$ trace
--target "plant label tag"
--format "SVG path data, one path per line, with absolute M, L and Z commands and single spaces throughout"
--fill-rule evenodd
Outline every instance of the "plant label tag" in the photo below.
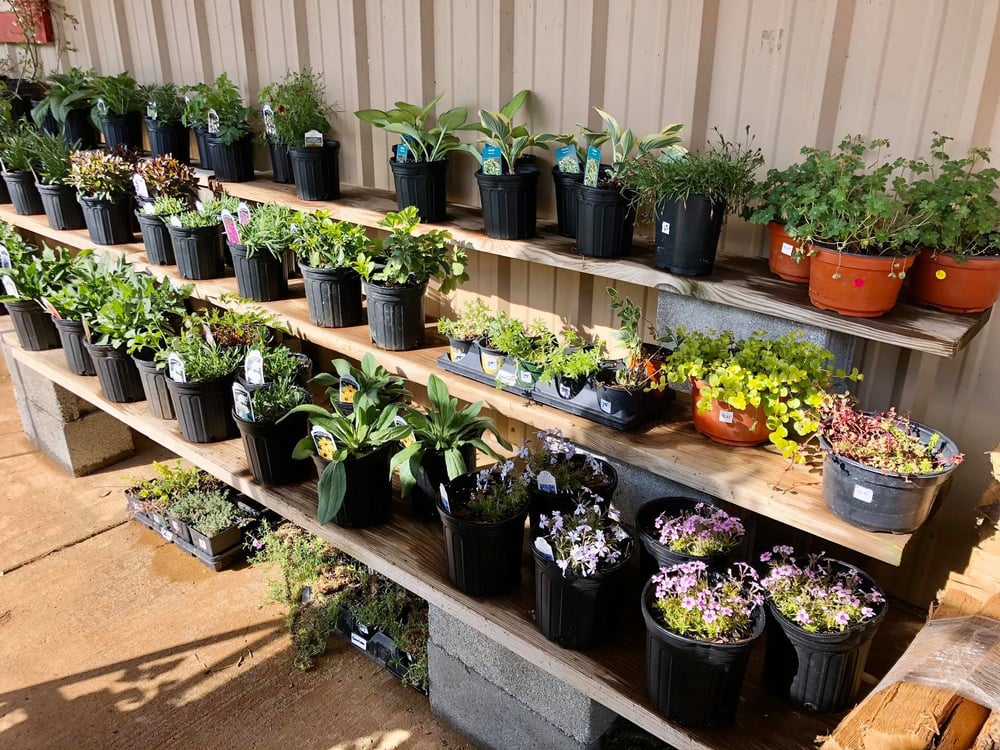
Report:
M 855 485 L 853 491 L 853 497 L 858 500 L 865 503 L 873 503 L 873 492 L 872 488 L 861 486 L 863 485 Z
M 195 209 L 199 212 L 203 212 L 205 207 L 204 206 L 203 202 L 200 200 L 196 200 L 195 203 Z
M 403 448 L 405 448 L 410 446 L 416 441 L 412 431 L 399 441 Z M 396 416 L 394 419 L 394 425 L 401 427 L 408 427 L 408 424 L 402 416 Z
M 153 215 L 155 211 L 155 203 L 143 203 L 143 207 L 142 209 L 144 214 L 149 215 Z
M 447 491 L 443 482 L 439 486 L 439 490 L 440 498 L 442 506 L 446 512 L 451 513 L 449 500 Z
M 495 373 L 502 365 L 502 361 L 496 355 L 483 355 L 482 360 L 483 370 L 489 374 Z
M 662 234 L 669 236 L 671 227 L 670 223 L 662 220 L 660 229 Z
M 539 473 L 537 477 L 537 486 L 540 491 L 549 494 L 558 494 L 558 489 L 556 480 L 553 474 L 546 470 Z
M 210 551 L 206 540 L 202 538 L 197 538 L 197 546 L 204 551 Z
M 272 136 L 275 134 L 276 130 L 274 122 L 274 111 L 272 105 L 268 102 L 262 106 L 262 115 L 265 132 L 266 135 Z
M 170 225 L 174 227 L 179 228 L 183 226 L 178 216 L 175 215 L 170 218 Z
M 396 148 L 396 162 L 401 163 L 408 160 L 409 148 L 405 141 L 401 141 Z
M 788 256 L 792 256 L 793 252 L 793 245 L 787 242 L 783 242 L 781 246 L 781 254 Z
M 234 410 L 237 416 L 244 421 L 249 422 L 254 422 L 251 395 L 243 385 L 237 382 L 233 382 L 232 390 L 234 401 Z
M 237 213 L 238 221 L 241 226 L 245 226 L 249 223 L 251 216 L 250 209 L 247 203 L 241 201 L 238 205 L 238 209 Z
M 47 298 L 43 297 L 40 300 L 40 304 L 50 313 L 53 318 L 57 319 L 61 319 L 61 316 L 58 312 L 54 305 Z
M 147 103 L 146 116 L 150 119 L 156 121 L 157 119 L 157 110 L 158 110 L 156 102 L 152 101 Z
M 449 356 L 452 362 L 456 362 L 461 361 L 466 356 L 468 352 L 460 349 L 452 345 L 449 349 Z
M 264 360 L 261 351 L 257 350 L 252 350 L 246 355 L 244 366 L 246 381 L 252 385 L 265 385 Z
M 226 210 L 222 212 L 221 221 L 228 240 L 231 244 L 240 244 L 240 237 L 237 223 L 230 211 Z
M 307 131 L 304 135 L 304 144 L 306 148 L 321 147 L 324 145 L 324 139 L 323 134 L 316 129 Z
M 488 144 L 484 146 L 482 153 L 482 170 L 484 174 L 491 175 L 500 175 L 502 172 L 502 152 L 498 146 L 492 144 Z
M 141 198 L 149 198 L 149 191 L 145 180 L 141 174 L 134 173 L 132 179 L 136 195 Z
M 202 328 L 204 336 L 206 343 L 213 347 L 216 346 L 216 342 L 210 326 L 206 323 L 202 323 Z
M 168 356 L 168 376 L 175 382 L 186 382 L 186 377 L 184 364 L 182 359 L 179 354 L 175 352 L 171 352 Z
M 15 281 L 9 276 L 4 276 L 2 279 L 2 285 L 9 296 L 15 297 L 19 296 L 18 290 Z
M 358 622 L 356 625 L 358 630 L 361 634 L 365 636 L 370 636 L 371 632 L 370 628 L 366 625 L 362 623 Z M 370 575 L 374 572 L 369 566 L 368 568 L 367 568 Z
M 543 537 L 537 537 L 534 542 L 534 546 L 543 557 L 550 560 L 554 560 L 554 554 L 550 543 Z
M 214 108 L 208 110 L 207 117 L 207 129 L 208 133 L 214 135 L 218 134 L 220 126 L 220 117 Z
M 584 174 L 584 186 L 596 187 L 599 179 L 601 152 L 600 148 L 596 146 L 590 146 L 587 151 L 587 156 Z
M 601 398 L 599 400 L 599 406 L 602 412 L 608 414 L 612 414 L 612 404 L 610 400 Z
M 108 109 L 106 104 L 103 98 L 99 98 L 96 102 L 96 108 L 99 115 L 103 116 L 107 116 Z
M 157 530 L 160 535 L 168 542 L 173 542 L 173 533 L 168 527 L 162 526 L 157 529 Z
M 568 174 L 579 174 L 581 170 L 576 149 L 573 145 L 567 145 L 557 149 L 555 153 L 559 171 Z
M 311 586 L 305 585 L 302 589 L 300 597 L 300 602 L 304 604 L 308 603 L 312 598 L 312 591 Z
M 558 391 L 560 396 L 565 399 L 570 399 L 572 396 L 572 390 L 569 385 L 561 382 L 558 385 Z
M 320 426 L 316 425 L 311 428 L 310 433 L 317 451 L 317 455 L 328 461 L 333 460 L 335 449 L 335 442 L 332 434 L 327 430 Z
M 367 642 L 363 636 L 357 633 L 351 633 L 351 642 L 354 646 L 363 651 L 367 651 Z
M 496 378 L 497 382 L 506 386 L 513 386 L 518 382 L 514 372 L 506 370 L 497 371 Z
M 357 380 L 353 377 L 349 375 L 340 377 L 338 395 L 338 401 L 343 404 L 354 404 L 354 400 L 360 386 Z
M 721 410 L 719 414 L 719 421 L 723 423 L 729 424 L 733 424 L 734 420 L 734 412 L 726 410 Z
M 0 245 L 0 268 L 12 268 L 12 263 L 9 251 L 4 245 Z

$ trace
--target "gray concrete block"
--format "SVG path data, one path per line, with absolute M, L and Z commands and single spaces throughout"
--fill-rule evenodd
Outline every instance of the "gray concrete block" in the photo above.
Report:
M 131 429 L 114 418 L 99 410 L 85 415 L 68 423 L 35 407 L 28 401 L 28 422 L 30 426 L 25 431 L 41 451 L 74 476 L 86 475 L 130 456 L 135 452 Z
M 51 416 L 66 422 L 77 420 L 82 416 L 96 411 L 96 407 L 50 380 L 36 375 L 29 370 L 23 374 L 21 386 L 23 394 L 34 408 L 42 411 Z
M 575 740 L 579 747 L 585 747 L 604 732 L 617 715 L 605 707 L 509 650 L 499 645 L 436 607 L 431 606 L 429 617 L 430 640 L 441 649 L 494 686 L 495 691 L 515 698 L 518 703 Z M 431 695 L 436 690 L 432 676 Z
M 37 439 L 28 401 L 20 392 L 15 390 L 14 392 L 15 402 L 24 433 L 32 442 L 37 444 Z
M 484 750 L 587 750 L 598 747 L 600 735 L 584 742 L 567 734 L 517 699 L 497 686 L 431 640 L 428 644 L 431 710 L 437 716 L 446 721 Z
M 718 503 L 718 499 L 704 492 L 699 491 L 639 467 L 607 458 L 617 471 L 619 476 L 619 484 L 614 499 L 614 506 L 620 511 L 623 522 L 629 525 L 634 524 L 635 514 L 642 505 L 652 500 L 673 495 L 689 497 L 699 500 Z

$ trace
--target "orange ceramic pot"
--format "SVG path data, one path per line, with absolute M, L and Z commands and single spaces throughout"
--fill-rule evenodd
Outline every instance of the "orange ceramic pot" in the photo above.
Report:
M 701 388 L 707 385 L 704 381 L 692 380 L 693 423 L 696 429 L 701 433 L 716 442 L 736 446 L 753 446 L 768 442 L 769 432 L 766 423 L 766 415 L 762 407 L 750 407 L 742 410 L 734 409 L 727 404 L 712 399 L 710 410 L 700 414 L 697 405 L 700 395 Z
M 912 272 L 912 294 L 918 303 L 957 313 L 977 313 L 991 308 L 1000 295 L 1000 257 L 971 258 L 959 264 L 951 255 L 939 254 L 935 257 L 932 250 L 924 248 L 918 257 Z
M 839 251 L 817 246 L 810 266 L 809 295 L 811 303 L 817 307 L 834 311 L 841 315 L 853 317 L 878 317 L 890 311 L 895 304 L 906 272 L 914 263 L 915 256 L 898 257 L 894 256 L 869 256 Z
M 797 263 L 792 254 L 802 245 L 799 241 L 792 238 L 786 234 L 783 224 L 771 221 L 768 225 L 770 236 L 769 265 L 770 271 L 783 279 L 797 283 L 808 283 L 810 274 L 810 256 L 804 257 Z

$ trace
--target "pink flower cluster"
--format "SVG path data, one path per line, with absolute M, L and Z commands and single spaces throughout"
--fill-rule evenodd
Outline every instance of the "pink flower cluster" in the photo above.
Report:
M 725 552 L 736 546 L 744 536 L 745 530 L 739 518 L 730 515 L 720 508 L 704 503 L 698 503 L 692 511 L 686 511 L 673 517 L 666 512 L 659 515 L 654 522 L 655 527 L 659 532 L 659 542 L 675 552 L 698 557 L 706 557 Z

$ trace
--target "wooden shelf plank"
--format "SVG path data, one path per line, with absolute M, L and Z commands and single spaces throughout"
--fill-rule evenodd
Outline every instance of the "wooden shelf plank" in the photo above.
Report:
M 576 253 L 574 241 L 558 235 L 552 222 L 539 222 L 539 237 L 523 241 L 496 240 L 483 234 L 481 211 L 450 204 L 449 222 L 441 225 L 424 225 L 424 231 L 443 226 L 450 230 L 458 243 L 467 249 L 626 282 L 777 317 L 886 344 L 952 358 L 972 340 L 990 317 L 990 310 L 978 315 L 957 315 L 902 302 L 889 314 L 875 319 L 848 318 L 810 305 L 806 285 L 791 283 L 771 275 L 766 260 L 755 258 L 719 258 L 710 277 L 681 277 L 656 268 L 649 243 L 637 245 L 632 256 L 620 259 L 589 258 Z M 335 218 L 375 228 L 386 212 L 398 210 L 394 193 L 344 185 L 341 198 L 334 202 L 314 202 L 297 199 L 294 186 L 277 184 L 266 178 L 244 183 L 212 183 L 217 188 L 239 198 L 257 202 L 279 202 L 302 210 L 328 209 Z
M 194 283 L 196 297 L 224 307 L 267 310 L 287 326 L 295 336 L 355 360 L 371 352 L 385 368 L 409 381 L 425 385 L 431 372 L 443 378 L 453 395 L 468 402 L 483 401 L 489 409 L 537 429 L 560 428 L 567 438 L 598 452 L 642 468 L 883 562 L 898 566 L 911 535 L 875 533 L 861 530 L 836 517 L 822 500 L 820 475 L 792 465 L 778 454 L 763 448 L 734 448 L 713 443 L 696 432 L 690 422 L 690 401 L 684 395 L 667 411 L 662 422 L 625 434 L 441 370 L 435 362 L 447 349 L 443 342 L 410 352 L 379 351 L 371 342 L 367 325 L 338 329 L 323 328 L 310 324 L 301 281 L 291 281 L 289 299 L 267 303 L 233 301 L 238 289 L 234 277 L 192 282 L 181 281 L 175 266 L 149 266 L 142 243 L 97 248 L 97 252 L 124 253 L 131 262 L 159 277 L 168 277 L 176 283 Z M 85 230 L 62 232 L 50 229 L 44 219 L 36 217 L 16 217 L 18 226 L 74 248 L 92 248 Z M 428 341 L 441 341 L 429 329 Z M 0 207 L 0 218 L 6 218 L 4 207 Z
M 266 487 L 252 482 L 239 439 L 206 445 L 187 443 L 179 434 L 176 422 L 159 420 L 148 414 L 146 404 L 115 404 L 104 400 L 95 377 L 79 377 L 67 371 L 62 351 L 26 352 L 19 348 L 12 334 L 8 334 L 14 356 L 24 367 L 55 382 L 172 451 L 383 574 L 498 643 L 681 750 L 796 750 L 813 745 L 814 738 L 829 732 L 837 721 L 794 711 L 761 688 L 759 678 L 763 648 L 757 647 L 735 728 L 697 731 L 674 726 L 659 716 L 648 702 L 645 686 L 644 632 L 638 605 L 622 612 L 622 630 L 609 646 L 589 653 L 565 650 L 543 638 L 534 623 L 531 556 L 526 554 L 520 589 L 510 595 L 479 599 L 457 592 L 448 581 L 441 525 L 417 521 L 398 497 L 393 518 L 388 524 L 367 530 L 350 530 L 317 523 L 315 481 L 280 487 Z M 638 602 L 641 583 L 636 565 L 627 583 L 627 601 Z

